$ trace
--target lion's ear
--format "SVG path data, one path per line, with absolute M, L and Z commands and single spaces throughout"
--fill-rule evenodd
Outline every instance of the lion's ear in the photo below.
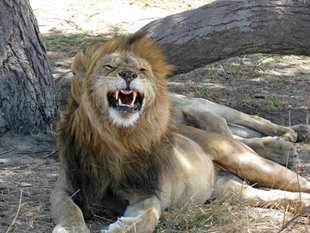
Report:
M 85 75 L 90 65 L 92 56 L 95 52 L 103 43 L 99 42 L 95 42 L 86 47 L 83 52 L 76 55 L 73 62 L 72 66 L 72 70 L 75 76 L 77 76 L 83 78 Z
M 83 92 L 84 91 L 83 86 L 83 78 L 84 78 L 89 67 L 91 63 L 92 57 L 95 52 L 103 43 L 101 42 L 97 42 L 91 44 L 84 49 L 84 51 L 76 55 L 73 62 L 72 67 L 72 71 L 74 75 L 74 77 L 72 80 L 71 91 L 71 95 L 74 100 L 78 103 L 80 103 Z
M 84 53 L 80 53 L 75 56 L 72 66 L 72 71 L 74 75 L 80 77 L 84 77 L 86 73 L 90 63 L 90 57 L 87 57 Z
M 145 31 L 138 31 L 133 34 L 129 36 L 128 41 L 127 40 L 128 45 L 130 45 L 136 42 L 137 41 L 142 40 L 140 39 L 146 38 L 147 34 L 147 32 Z

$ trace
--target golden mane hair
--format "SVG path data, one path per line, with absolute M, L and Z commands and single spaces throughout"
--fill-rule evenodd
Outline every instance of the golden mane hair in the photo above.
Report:
M 170 114 L 170 106 L 165 76 L 173 70 L 173 66 L 166 62 L 162 49 L 158 46 L 143 33 L 139 32 L 131 35 L 123 35 L 117 36 L 106 42 L 91 44 L 81 53 L 76 56 L 72 66 L 75 77 L 72 82 L 72 88 L 67 107 L 58 126 L 59 135 L 58 140 L 60 159 L 70 185 L 72 194 L 80 190 L 74 198 L 82 207 L 88 207 L 91 199 L 101 200 L 108 196 L 118 200 L 122 199 L 122 193 L 132 190 L 133 193 L 152 194 L 157 194 L 160 188 L 160 174 L 164 174 L 163 169 L 171 171 L 173 163 L 170 158 L 164 156 L 170 154 L 166 150 L 172 150 L 173 140 L 172 133 L 173 125 Z M 148 61 L 152 68 L 153 78 L 156 88 L 156 100 L 153 107 L 142 115 L 135 126 L 127 128 L 118 128 L 103 118 L 94 108 L 95 100 L 90 97 L 85 101 L 83 96 L 89 94 L 92 90 L 88 83 L 98 59 L 106 54 L 129 53 Z M 95 119 L 96 125 L 90 118 Z

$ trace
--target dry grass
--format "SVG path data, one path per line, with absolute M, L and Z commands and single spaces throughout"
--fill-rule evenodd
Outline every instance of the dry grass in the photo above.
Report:
M 232 215 L 234 209 L 238 209 L 239 214 L 245 210 L 242 206 L 230 204 L 229 202 L 225 202 L 214 200 L 213 201 L 203 206 L 191 203 L 187 203 L 183 206 L 174 210 L 165 211 L 156 229 L 163 232 L 188 232 L 207 231 L 217 226 L 221 225 L 221 226 L 225 225 L 226 226 L 232 224 L 234 221 L 234 215 Z
M 164 212 L 158 225 L 157 224 L 156 232 L 167 232 L 171 233 L 184 232 L 192 233 L 197 232 L 245 232 L 279 232 L 282 228 L 282 232 L 297 232 L 295 233 L 307 232 L 307 226 L 310 222 L 310 218 L 304 217 L 304 213 L 294 215 L 294 214 L 283 209 L 281 210 L 271 208 L 267 209 L 265 208 L 251 207 L 245 203 L 238 200 L 238 194 L 234 194 L 225 200 L 225 202 L 218 200 L 213 200 L 205 205 L 202 206 L 189 203 L 177 209 Z

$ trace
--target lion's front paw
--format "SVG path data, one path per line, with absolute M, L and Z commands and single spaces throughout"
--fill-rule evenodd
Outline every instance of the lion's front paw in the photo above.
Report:
M 302 141 L 310 140 L 310 126 L 305 125 L 301 124 L 297 125 L 292 126 L 292 129 L 297 132 L 298 137 L 297 138 L 297 142 L 304 142 Z
M 298 137 L 298 135 L 293 129 L 289 129 L 288 132 L 281 136 L 282 139 L 288 141 L 292 142 L 296 142 Z
M 136 224 L 139 222 L 139 218 L 129 217 L 120 217 L 118 221 L 112 224 L 106 229 L 101 230 L 101 233 L 120 233 L 127 232 L 125 233 L 134 232 L 139 232 L 141 231 L 136 228 Z
M 288 165 L 288 167 L 291 167 L 294 163 L 298 161 L 298 153 L 296 149 L 292 143 L 281 138 L 276 136 L 271 137 L 270 135 L 269 137 L 265 137 L 262 139 L 263 143 L 263 151 L 258 151 L 258 153 L 262 153 L 267 158 L 284 166 Z
M 75 226 L 65 227 L 59 224 L 54 228 L 52 233 L 90 233 L 90 231 L 86 225 L 84 224 L 78 224 Z
M 298 160 L 299 155 L 297 150 L 293 144 L 288 141 L 283 140 L 282 138 L 278 138 L 275 142 L 273 146 L 278 149 L 280 155 L 282 154 L 281 162 L 280 160 L 279 163 L 285 166 L 286 166 L 287 164 L 288 168 L 292 168 L 293 164 L 299 161 Z

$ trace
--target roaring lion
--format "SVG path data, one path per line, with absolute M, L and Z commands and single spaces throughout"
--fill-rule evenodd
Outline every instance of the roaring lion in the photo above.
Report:
M 67 107 L 59 124 L 59 133 L 58 144 L 62 170 L 51 198 L 51 213 L 56 225 L 53 232 L 90 232 L 83 218 L 91 212 L 102 211 L 120 216 L 116 222 L 108 226 L 103 232 L 153 232 L 163 210 L 179 206 L 187 202 L 202 203 L 213 197 L 224 198 L 232 192 L 240 192 L 240 198 L 250 204 L 258 206 L 284 206 L 296 204 L 310 205 L 310 183 L 295 173 L 276 163 L 263 158 L 243 143 L 226 136 L 188 126 L 175 125 L 172 117 L 170 100 L 167 90 L 167 82 L 165 78 L 174 68 L 166 62 L 162 50 L 142 33 L 137 34 L 117 36 L 107 42 L 93 44 L 86 48 L 84 52 L 77 55 L 73 64 L 74 78 L 72 82 L 72 88 Z M 260 190 L 243 184 L 241 178 L 278 190 Z M 218 168 L 223 168 L 232 173 L 224 176 L 218 173 Z

